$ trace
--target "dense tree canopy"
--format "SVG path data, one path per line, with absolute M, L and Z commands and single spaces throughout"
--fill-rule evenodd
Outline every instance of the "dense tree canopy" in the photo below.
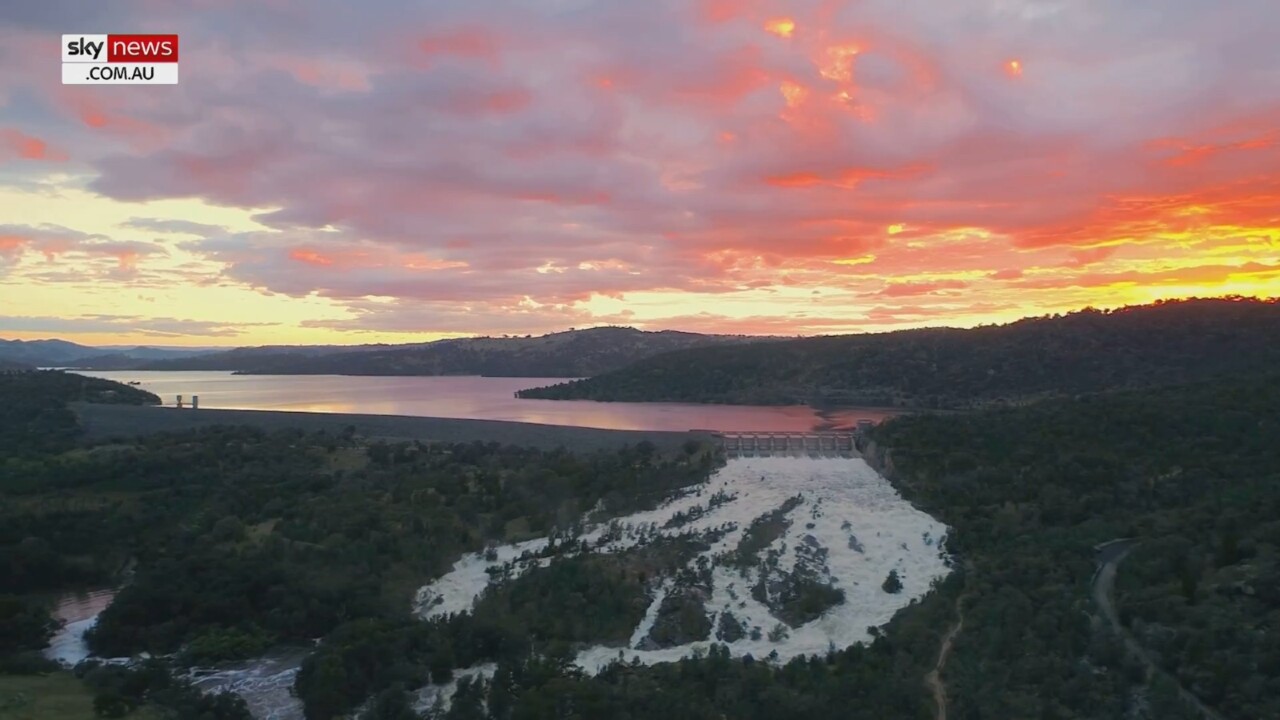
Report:
M 375 718 L 411 718 L 412 690 L 483 663 L 496 664 L 492 680 L 462 680 L 447 718 L 929 718 L 934 710 L 922 678 L 934 667 L 943 634 L 960 627 L 942 674 L 952 718 L 1196 718 L 1176 693 L 1179 685 L 1228 718 L 1280 716 L 1280 570 L 1280 376 L 1261 374 L 1177 387 L 1086 395 L 982 412 L 901 417 L 877 428 L 864 449 L 908 498 L 946 523 L 957 572 L 874 634 L 874 642 L 777 665 L 768 658 L 735 659 L 715 644 L 704 656 L 651 667 L 619 663 L 592 677 L 568 662 L 583 643 L 624 642 L 657 579 L 673 573 L 704 539 L 684 536 L 611 557 L 577 553 L 574 531 L 588 511 L 598 518 L 651 506 L 707 476 L 716 459 L 696 444 L 666 453 L 647 446 L 587 454 L 483 444 L 382 443 L 353 436 L 220 428 L 75 448 L 74 415 L 51 414 L 60 440 L 37 451 L 10 452 L 0 477 L 0 672 L 33 669 L 22 661 L 49 636 L 48 593 L 128 581 L 90 639 L 101 654 L 158 653 L 173 663 L 210 663 L 252 656 L 275 644 L 320 642 L 303 665 L 295 686 L 311 720 L 334 718 L 362 706 Z M 493 586 L 470 612 L 421 622 L 409 614 L 414 588 L 444 572 L 463 553 L 546 534 L 556 537 L 541 568 Z M 85 675 L 106 713 L 146 704 L 227 719 L 244 716 L 234 700 L 203 699 L 153 665 L 127 671 L 100 669 Z M 1133 537 L 1138 545 L 1119 567 L 1116 600 L 1127 632 L 1159 665 L 1151 679 L 1100 615 L 1090 595 L 1099 542 Z M 774 530 L 766 516 L 733 553 L 748 558 Z M 41 390 L 42 397 L 86 398 L 66 376 L 35 375 L 63 388 Z M 827 600 L 800 595 L 794 610 L 805 618 L 820 614 Z M 25 404 L 24 423 L 59 406 L 51 400 Z M 668 631 L 688 634 L 677 602 Z
M 1232 374 L 1263 371 L 1280 366 L 1280 302 L 1240 298 L 1176 301 L 1109 311 L 1092 310 L 967 330 L 947 328 L 810 338 L 737 346 L 714 346 L 663 354 L 593 378 L 520 392 L 521 397 L 626 401 L 680 401 L 743 404 L 831 404 L 941 408 L 965 408 L 1023 402 L 1047 396 L 1181 383 Z

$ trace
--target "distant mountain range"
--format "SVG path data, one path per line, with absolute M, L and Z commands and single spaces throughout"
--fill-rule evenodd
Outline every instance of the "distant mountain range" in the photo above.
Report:
M 23 370 L 31 370 L 35 368 L 35 365 L 0 358 L 0 371 Z
M 123 363 L 130 365 L 154 361 L 190 357 L 211 352 L 211 348 L 158 348 L 139 346 L 88 346 L 57 339 L 48 339 L 28 341 L 0 339 L 0 360 L 29 366 L 50 367 L 79 367 L 99 369 L 109 369 L 110 363 Z M 87 360 L 97 361 L 92 365 L 85 364 Z
M 635 361 L 676 350 L 768 340 L 757 337 L 697 334 L 672 331 L 648 332 L 626 327 L 598 327 L 533 337 L 469 338 L 400 345 L 322 346 L 276 346 L 246 347 L 222 351 L 149 348 L 91 347 L 59 340 L 0 341 L 0 359 L 35 366 L 99 370 L 215 370 L 251 374 L 424 375 L 477 375 L 523 377 L 587 377 L 618 369 Z
M 1176 384 L 1232 375 L 1246 375 L 1280 369 L 1280 301 L 1237 298 L 1173 301 L 1109 311 L 1088 310 L 971 329 L 924 329 L 875 334 L 816 337 L 728 347 L 705 347 L 668 353 L 642 360 L 622 369 L 575 382 L 521 391 L 520 398 L 767 404 L 861 405 L 959 409 L 1002 403 L 1021 403 L 1040 397 Z
M 626 327 L 600 327 L 531 337 L 477 338 L 451 339 L 412 345 L 379 345 L 352 347 L 275 347 L 241 348 L 225 352 L 142 364 L 139 369 L 166 370 L 229 370 L 243 374 L 430 375 L 475 375 L 521 377 L 585 377 L 615 370 L 636 361 L 675 350 L 759 341 L 760 337 L 709 335 L 671 331 L 648 332 Z

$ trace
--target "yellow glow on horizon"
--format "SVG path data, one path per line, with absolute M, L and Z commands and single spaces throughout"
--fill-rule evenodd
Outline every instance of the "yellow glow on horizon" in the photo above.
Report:
M 853 266 L 867 264 L 874 262 L 876 260 L 876 256 L 870 254 L 857 257 L 839 259 L 832 261 L 834 264 L 846 266 Z
M 1191 295 L 1276 295 L 1280 273 L 1266 268 L 1280 263 L 1280 228 L 1232 215 L 1230 203 L 1181 200 L 1098 227 L 1096 240 L 1043 247 L 1017 245 L 1017 237 L 979 227 L 934 228 L 906 222 L 872 225 L 854 217 L 832 220 L 832 245 L 849 257 L 840 257 L 819 245 L 813 254 L 783 246 L 765 255 L 759 246 L 722 245 L 700 257 L 717 269 L 685 287 L 631 292 L 603 289 L 586 299 L 559 303 L 540 296 L 520 304 L 519 312 L 528 311 L 533 333 L 604 324 L 624 324 L 695 331 L 793 335 L 875 331 L 942 325 L 964 327 L 1092 306 L 1113 307 Z M 73 242 L 45 253 L 24 247 L 21 235 L 0 239 L 0 315 L 16 318 L 11 325 L 49 330 L 14 330 L 0 325 L 0 337 L 24 339 L 59 337 L 82 343 L 227 347 L 275 344 L 405 343 L 488 334 L 497 302 L 470 301 L 477 318 L 475 332 L 396 330 L 403 322 L 397 311 L 415 309 L 413 298 L 334 299 L 317 294 L 290 296 L 253 287 L 227 273 L 222 263 L 189 244 L 196 235 L 127 228 L 130 218 L 174 219 L 225 228 L 228 233 L 273 232 L 252 219 L 261 209 L 224 208 L 195 200 L 117 203 L 79 188 L 83 178 L 67 176 L 35 192 L 0 187 L 5 224 L 55 225 L 121 242 L 152 242 L 164 252 L 151 253 L 122 249 L 94 254 L 77 251 Z M 289 244 L 301 268 L 317 280 L 301 288 L 326 287 L 329 274 L 390 268 L 431 273 L 467 266 L 464 262 L 401 250 L 383 250 L 375 243 L 343 243 L 344 234 L 335 229 L 320 245 Z M 853 187 L 862 176 L 853 171 L 833 170 L 821 175 L 803 171 L 765 179 L 766 183 L 804 193 L 815 187 Z M 569 272 L 643 272 L 618 260 L 548 260 L 535 270 L 546 278 Z M 787 80 L 778 88 L 796 118 L 830 91 Z M 712 130 L 709 137 L 732 143 L 752 136 Z M 593 224 L 566 216 L 562 227 L 589 232 Z M 435 324 L 431 310 L 424 305 L 422 327 L 457 327 Z M 950 296 L 930 290 L 929 283 L 948 283 Z M 1006 268 L 1020 272 L 997 278 L 992 273 Z M 886 296 L 886 281 L 902 292 Z

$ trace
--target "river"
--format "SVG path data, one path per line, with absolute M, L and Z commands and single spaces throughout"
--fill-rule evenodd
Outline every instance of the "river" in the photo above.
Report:
M 51 640 L 49 647 L 44 650 L 45 657 L 73 666 L 90 656 L 83 634 L 95 624 L 98 615 L 110 605 L 116 594 L 114 589 L 101 589 L 82 593 L 71 593 L 60 597 L 53 614 L 55 619 L 61 623 L 61 627 Z
M 260 720 L 303 720 L 301 705 L 291 694 L 292 683 L 308 651 L 301 649 L 278 648 L 257 659 L 215 668 L 191 668 L 187 676 L 195 686 L 207 692 L 234 692 L 245 699 L 253 716 Z M 110 605 L 116 594 L 115 589 L 100 589 L 81 593 L 69 593 L 58 598 L 53 615 L 61 624 L 44 651 L 44 656 L 70 667 L 92 656 L 83 634 L 96 623 L 98 615 Z M 129 664 L 130 658 L 114 658 L 108 661 Z
M 432 377 L 398 376 L 235 375 L 224 371 L 83 371 L 84 375 L 131 383 L 160 396 L 166 405 L 172 405 L 180 394 L 188 404 L 195 394 L 202 408 L 377 414 L 509 421 L 623 430 L 685 431 L 692 429 L 723 430 L 798 431 L 854 427 L 859 419 L 879 421 L 893 414 L 889 409 L 845 408 L 820 412 L 806 406 L 740 406 L 675 403 L 617 403 L 515 399 L 515 391 L 567 381 L 562 378 L 518 378 L 459 376 Z
M 777 431 L 851 428 L 861 419 L 879 421 L 894 414 L 891 410 L 848 408 L 820 412 L 805 406 L 734 406 L 667 403 L 605 403 L 589 401 L 520 400 L 513 396 L 519 390 L 566 381 L 562 378 L 406 377 L 279 375 L 237 375 L 222 371 L 88 371 L 80 374 L 134 384 L 159 396 L 170 406 L 180 394 L 186 402 L 198 395 L 201 408 L 375 414 L 509 421 L 622 430 L 686 431 L 691 429 Z M 255 717 L 265 720 L 299 720 L 302 707 L 289 691 L 304 652 L 280 649 L 256 660 L 227 667 L 193 669 L 190 677 L 205 691 L 234 691 L 247 699 Z M 797 653 L 824 649 L 832 640 L 845 644 L 859 640 L 866 625 L 885 622 L 900 603 L 888 604 L 874 592 L 875 602 L 849 603 L 847 623 L 839 613 L 798 633 L 793 648 Z M 66 623 L 45 654 L 71 665 L 89 656 L 82 635 L 115 595 L 109 590 L 86 596 L 66 596 L 59 604 L 57 616 Z M 926 562 L 909 577 L 923 589 L 939 572 L 937 550 L 922 545 L 909 556 L 883 553 L 862 578 L 872 588 L 891 563 Z M 832 466 L 797 461 L 779 466 L 778 481 L 810 480 L 834 473 L 856 479 L 861 461 L 845 461 Z M 904 521 L 883 526 L 898 527 L 907 536 L 918 537 L 922 527 L 937 534 L 941 528 Z M 868 521 L 858 531 L 876 537 L 900 539 Z M 860 565 L 865 562 L 860 549 L 854 561 Z M 846 582 L 857 575 L 845 567 Z M 859 482 L 876 482 L 872 472 Z M 665 655 L 679 656 L 684 650 L 673 650 Z M 750 465 L 748 476 L 760 474 Z M 749 467 L 736 461 L 730 467 Z

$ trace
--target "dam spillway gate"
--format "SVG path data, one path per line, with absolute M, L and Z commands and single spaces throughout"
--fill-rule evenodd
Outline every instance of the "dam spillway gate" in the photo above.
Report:
M 786 432 L 753 431 L 722 431 L 710 433 L 715 443 L 730 457 L 790 456 L 795 457 L 858 457 L 854 433 L 837 431 Z

